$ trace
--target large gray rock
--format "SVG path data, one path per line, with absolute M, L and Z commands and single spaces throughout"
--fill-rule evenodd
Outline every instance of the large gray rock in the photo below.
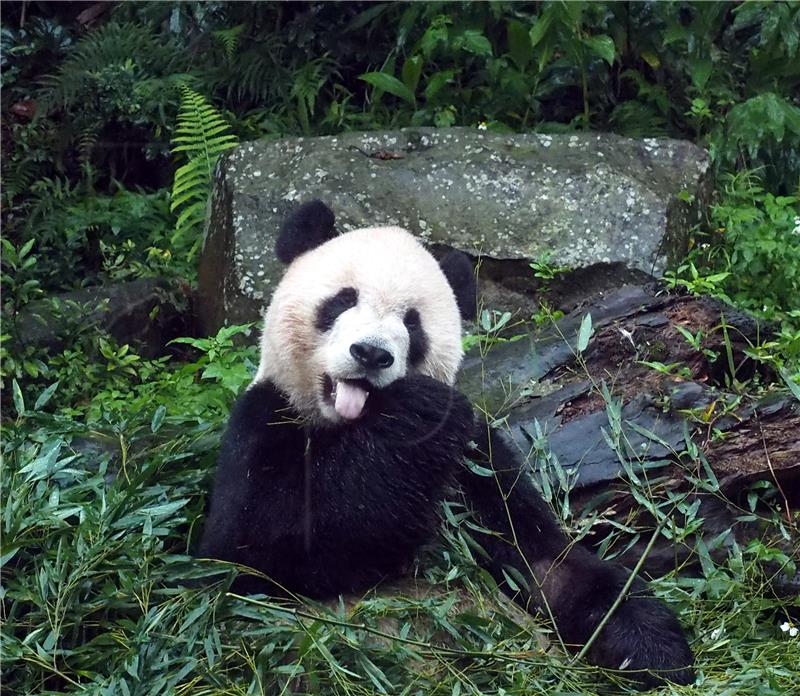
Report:
M 332 137 L 298 138 L 248 143 L 239 147 L 222 162 L 216 174 L 209 225 L 200 268 L 201 313 L 206 331 L 213 331 L 223 324 L 257 320 L 282 272 L 273 255 L 274 241 L 281 219 L 295 204 L 319 197 L 334 208 L 340 231 L 376 224 L 402 225 L 431 244 L 458 248 L 475 256 L 513 261 L 516 273 L 530 261 L 549 253 L 551 263 L 580 269 L 597 264 L 623 264 L 626 268 L 657 274 L 685 249 L 688 230 L 695 223 L 706 197 L 707 155 L 689 142 L 670 140 L 634 140 L 608 134 L 542 135 L 538 134 L 504 135 L 466 129 L 409 129 L 387 132 L 351 133 Z

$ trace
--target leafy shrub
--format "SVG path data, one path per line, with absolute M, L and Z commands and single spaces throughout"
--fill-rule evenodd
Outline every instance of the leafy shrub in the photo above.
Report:
M 174 219 L 170 211 L 167 191 L 144 193 L 120 188 L 110 195 L 98 195 L 88 192 L 85 187 L 63 188 L 58 181 L 41 180 L 34 186 L 34 194 L 29 198 L 24 220 L 20 220 L 15 233 L 36 242 L 39 278 L 44 289 L 54 290 L 99 283 L 105 280 L 118 280 L 172 273 L 188 272 L 188 265 L 183 257 L 186 250 L 172 243 Z M 165 264 L 174 251 L 177 259 Z
M 710 231 L 699 233 L 698 244 L 678 267 L 666 274 L 667 285 L 672 288 L 681 287 L 696 295 L 713 295 L 774 323 L 774 336 L 750 351 L 754 357 L 770 364 L 800 384 L 800 311 L 796 299 L 800 294 L 800 196 L 777 196 L 765 190 L 758 176 L 746 170 L 737 175 L 724 177 L 724 188 L 719 200 L 710 210 Z
M 762 167 L 764 177 L 767 181 L 784 182 L 779 188 L 785 193 L 800 191 L 800 109 L 782 96 L 767 92 L 751 98 L 731 108 L 720 131 L 718 156 L 721 167 L 733 169 Z
M 796 196 L 776 196 L 765 191 L 756 178 L 741 176 L 729 179 L 722 200 L 712 208 L 712 221 L 717 232 L 725 238 L 721 248 L 726 257 L 726 267 L 731 270 L 725 281 L 729 296 L 739 305 L 768 316 L 780 318 L 787 310 L 797 308 L 793 299 L 800 297 L 800 198 Z
M 119 134 L 110 142 L 98 143 L 98 139 L 107 134 L 110 128 L 121 128 L 129 137 L 139 128 L 150 135 L 145 142 L 146 149 L 156 145 L 160 135 L 170 126 L 177 104 L 177 89 L 183 68 L 187 66 L 187 57 L 170 37 L 159 36 L 148 26 L 135 23 L 110 22 L 87 34 L 74 45 L 54 74 L 43 77 L 39 100 L 42 117 L 61 114 L 72 145 L 83 159 L 103 161 L 116 178 L 125 156 L 114 151 Z M 152 156 L 157 152 L 151 149 L 146 155 Z M 129 126 L 135 131 L 125 131 Z

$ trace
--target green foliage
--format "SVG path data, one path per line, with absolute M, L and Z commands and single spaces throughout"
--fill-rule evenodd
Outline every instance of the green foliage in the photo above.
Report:
M 174 94 L 180 76 L 179 70 L 187 62 L 174 42 L 157 37 L 148 27 L 132 23 L 111 22 L 88 34 L 74 45 L 56 73 L 43 78 L 39 101 L 44 116 L 58 112 L 66 114 L 69 120 L 68 130 L 83 159 L 90 159 L 98 137 L 112 123 L 153 129 L 156 136 L 168 126 L 168 114 L 175 106 Z
M 13 314 L 22 306 L 41 295 L 41 288 L 36 276 L 35 268 L 38 262 L 38 257 L 31 253 L 34 245 L 34 239 L 30 240 L 18 248 L 8 239 L 2 239 L 2 253 L 0 257 L 2 265 L 2 281 L 4 290 L 3 307 L 6 312 Z
M 729 271 L 701 275 L 693 260 L 687 260 L 674 270 L 665 272 L 665 278 L 667 285 L 670 289 L 685 288 L 689 293 L 697 295 L 711 295 L 727 301 L 731 301 L 724 290 L 723 282 L 730 275 Z
M 419 572 L 437 588 L 426 597 L 368 595 L 352 608 L 310 605 L 291 607 L 227 595 L 230 570 L 187 557 L 202 517 L 212 460 L 231 402 L 253 375 L 258 352 L 233 342 L 252 327 L 228 327 L 211 337 L 175 341 L 182 358 L 145 359 L 82 322 L 83 307 L 61 306 L 74 320 L 72 341 L 51 355 L 21 341 L 16 326 L 19 311 L 52 291 L 151 275 L 178 275 L 190 280 L 216 159 L 239 139 L 409 126 L 478 126 L 500 131 L 599 129 L 635 136 L 688 137 L 707 147 L 721 185 L 707 230 L 698 230 L 695 250 L 667 279 L 673 287 L 728 299 L 775 322 L 777 330 L 747 351 L 779 374 L 792 393 L 800 394 L 799 213 L 800 154 L 800 5 L 791 2 L 695 3 L 184 3 L 117 3 L 88 25 L 76 19 L 84 4 L 20 3 L 4 5 L 2 33 L 2 308 L 3 446 L 2 574 L 4 687 L 16 693 L 242 693 L 314 691 L 320 693 L 594 693 L 608 688 L 605 675 L 538 647 L 538 629 L 486 601 L 497 589 L 474 562 L 465 511 L 445 505 L 445 548 L 430 553 Z M 657 590 L 677 607 L 693 633 L 703 693 L 788 693 L 798 689 L 795 645 L 776 626 L 789 619 L 785 604 L 765 594 L 765 568 L 791 565 L 774 537 L 796 538 L 796 524 L 775 510 L 776 491 L 757 482 L 741 515 L 762 525 L 764 538 L 740 548 L 728 532 L 717 538 L 714 559 L 699 546 L 702 577 L 659 579 Z M 657 498 L 648 484 L 633 493 L 668 537 L 683 545 L 703 523 L 691 501 L 679 496 Z M 464 341 L 484 352 L 515 334 L 511 314 L 483 310 L 476 333 Z M 590 531 L 569 511 L 569 476 L 560 471 L 561 491 L 545 490 L 546 498 L 579 536 Z M 690 445 L 686 476 L 698 492 L 717 494 L 698 449 Z M 611 557 L 652 531 L 622 524 L 602 549 Z M 534 275 L 545 285 L 561 271 L 543 258 L 533 264 Z M 558 472 L 542 431 L 534 444 L 535 454 Z M 609 403 L 610 441 L 619 443 L 619 415 Z M 544 304 L 532 320 L 547 323 L 557 314 Z M 578 349 L 588 346 L 592 325 L 587 317 Z M 175 172 L 169 142 L 181 165 Z
M 538 259 L 530 264 L 530 268 L 534 271 L 534 276 L 540 279 L 541 284 L 545 287 L 553 280 L 563 273 L 569 270 L 569 266 L 558 266 L 551 263 L 549 252 L 541 255 Z
M 518 321 L 512 322 L 512 313 L 507 311 L 503 312 L 497 310 L 481 309 L 478 322 L 479 333 L 468 333 L 463 337 L 462 346 L 464 351 L 470 351 L 477 345 L 480 354 L 484 356 L 492 346 L 499 343 L 513 342 L 524 337 L 526 333 L 519 333 L 520 325 L 524 322 Z
M 290 95 L 295 101 L 297 108 L 297 117 L 304 133 L 308 134 L 312 132 L 311 119 L 315 116 L 318 97 L 323 88 L 331 78 L 334 73 L 334 63 L 327 54 L 318 58 L 310 60 L 304 65 L 296 70 L 293 75 Z
M 72 189 L 59 180 L 42 179 L 35 184 L 25 206 L 25 219 L 18 220 L 14 230 L 19 237 L 36 242 L 38 278 L 44 289 L 62 289 L 77 284 L 96 284 L 106 280 L 118 280 L 189 271 L 187 259 L 183 258 L 184 249 L 173 244 L 174 220 L 169 208 L 168 193 L 162 190 L 151 194 L 119 188 L 110 195 L 92 194 L 84 185 Z M 178 258 L 170 262 L 173 250 Z
M 727 116 L 720 137 L 720 143 L 717 155 L 722 166 L 735 170 L 740 167 L 751 168 L 763 166 L 764 177 L 770 181 L 786 181 L 786 191 L 800 191 L 800 108 L 776 93 L 766 92 L 732 107 Z
M 700 243 L 677 269 L 666 274 L 667 286 L 684 288 L 694 294 L 713 295 L 777 324 L 778 342 L 771 340 L 762 347 L 753 347 L 753 354 L 778 367 L 788 366 L 791 372 L 800 374 L 800 355 L 798 351 L 798 338 L 800 334 L 800 313 L 796 299 L 800 294 L 800 198 L 796 196 L 777 196 L 766 191 L 758 177 L 745 171 L 737 175 L 723 178 L 724 187 L 719 200 L 711 209 L 711 232 L 700 236 Z
M 457 502 L 444 505 L 442 545 L 425 552 L 417 578 L 431 587 L 423 592 L 370 592 L 347 603 L 293 603 L 227 594 L 233 570 L 224 564 L 190 558 L 189 552 L 200 528 L 211 466 L 229 403 L 244 381 L 228 369 L 243 363 L 231 340 L 247 327 L 230 327 L 211 339 L 181 341 L 202 351 L 198 360 L 158 376 L 159 388 L 120 398 L 121 408 L 102 409 L 85 422 L 58 411 L 59 383 L 27 396 L 15 390 L 13 418 L 4 427 L 2 545 L 4 687 L 16 693 L 133 693 L 137 692 L 262 693 L 316 689 L 321 693 L 460 693 L 474 687 L 484 693 L 606 692 L 612 679 L 615 692 L 630 692 L 615 674 L 591 668 L 556 649 L 542 650 L 539 642 L 549 629 L 496 597 L 496 585 L 474 562 L 473 522 Z M 682 459 L 693 491 L 675 492 L 635 465 L 623 443 L 618 406 L 609 399 L 609 438 L 631 472 L 631 490 L 650 516 L 615 526 L 602 551 L 611 558 L 653 532 L 671 542 L 695 547 L 702 571 L 693 577 L 666 576 L 655 583 L 656 593 L 669 602 L 692 633 L 702 693 L 789 693 L 799 688 L 795 641 L 778 627 L 791 618 L 787 604 L 766 591 L 778 571 L 791 577 L 795 566 L 782 541 L 798 530 L 775 505 L 780 493 L 769 485 L 754 485 L 740 515 L 763 529 L 763 535 L 742 546 L 728 529 L 704 541 L 693 541 L 704 522 L 693 493 L 717 494 L 719 482 L 702 474 L 705 462 L 695 446 Z M 583 536 L 591 529 L 568 511 L 570 479 L 566 474 L 557 490 L 550 486 L 544 495 Z M 543 433 L 535 444 L 537 458 L 556 469 Z M 176 402 L 170 383 L 185 396 Z M 210 391 L 221 401 L 197 398 Z
M 176 339 L 173 343 L 191 346 L 198 354 L 198 359 L 175 363 L 166 358 L 148 361 L 132 353 L 127 346 L 117 346 L 105 337 L 92 338 L 99 344 L 100 358 L 91 357 L 91 350 L 80 349 L 54 357 L 52 371 L 61 381 L 60 393 L 70 384 L 80 384 L 81 391 L 78 396 L 61 394 L 55 405 L 74 415 L 85 415 L 90 421 L 126 419 L 128 413 L 147 413 L 157 405 L 167 409 L 173 423 L 224 419 L 229 412 L 233 399 L 253 378 L 257 356 L 256 347 L 241 348 L 234 345 L 234 336 L 251 332 L 251 325 L 236 325 L 222 328 L 216 336 L 202 339 L 186 338 Z M 75 379 L 81 374 L 85 374 L 82 383 Z
M 173 139 L 173 152 L 182 153 L 187 161 L 176 170 L 172 190 L 171 211 L 180 211 L 176 222 L 173 243 L 192 234 L 197 235 L 205 219 L 213 174 L 219 155 L 235 146 L 239 140 L 229 132 L 230 127 L 219 113 L 203 97 L 183 84 L 181 88 L 181 106 Z M 199 245 L 199 237 L 192 242 L 189 256 L 193 255 Z
M 590 80 L 605 81 L 616 54 L 614 40 L 590 26 L 600 17 L 591 3 L 547 3 L 539 16 L 526 9 L 515 12 L 495 12 L 492 7 L 464 5 L 459 13 L 446 13 L 446 6 L 433 4 L 425 8 L 407 8 L 401 19 L 401 31 L 410 35 L 415 24 L 425 28 L 415 43 L 410 43 L 398 78 L 395 74 L 398 57 L 391 55 L 381 71 L 365 73 L 361 78 L 378 88 L 371 97 L 374 103 L 385 92 L 401 98 L 413 109 L 411 125 L 472 125 L 485 120 L 498 129 L 511 127 L 526 128 L 548 109 L 544 103 L 556 92 L 571 87 L 579 89 L 583 112 L 576 118 L 588 128 L 590 117 Z M 384 112 L 373 108 L 376 118 L 384 118 Z
M 776 196 L 763 190 L 757 180 L 740 177 L 729 181 L 723 199 L 712 208 L 712 221 L 718 232 L 726 238 L 722 247 L 730 273 L 725 279 L 728 293 L 735 303 L 750 310 L 778 318 L 788 309 L 797 308 L 792 299 L 800 297 L 800 196 Z
M 234 337 L 243 334 L 250 334 L 253 327 L 251 323 L 220 328 L 216 336 L 207 338 L 177 338 L 172 343 L 180 343 L 189 345 L 202 353 L 202 357 L 191 366 L 194 371 L 202 369 L 200 378 L 207 381 L 203 387 L 209 387 L 209 382 L 218 384 L 235 396 L 251 381 L 255 370 L 253 362 L 240 350 L 235 350 Z M 248 352 L 252 358 L 256 350 L 252 348 Z
M 0 375 L 6 388 L 10 379 L 22 379 L 24 375 L 35 379 L 46 372 L 46 366 L 36 351 L 34 346 L 23 345 L 14 345 L 14 337 L 18 312 L 23 306 L 40 297 L 42 292 L 36 269 L 39 258 L 33 252 L 34 242 L 33 238 L 18 248 L 9 240 L 4 238 L 0 242 L 2 246 L 2 253 L 0 257 L 0 281 L 2 285 L 2 308 L 3 324 L 0 336 Z

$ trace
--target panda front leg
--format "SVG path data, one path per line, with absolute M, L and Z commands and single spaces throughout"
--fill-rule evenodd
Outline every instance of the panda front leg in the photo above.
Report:
M 308 512 L 313 554 L 323 560 L 324 575 L 332 593 L 364 589 L 382 578 L 399 574 L 411 562 L 420 546 L 434 537 L 439 523 L 438 510 L 446 491 L 451 485 L 473 431 L 472 409 L 465 397 L 452 388 L 429 377 L 413 375 L 398 380 L 370 395 L 363 417 L 349 423 L 316 429 L 309 434 L 308 458 L 314 468 L 309 481 Z
M 302 427 L 285 398 L 270 381 L 252 383 L 237 400 L 232 410 L 221 445 L 211 495 L 210 506 L 197 556 L 227 561 L 255 569 L 281 584 L 291 582 L 297 570 L 302 571 L 301 507 L 303 496 L 303 468 L 305 439 Z M 274 585 L 256 576 L 242 573 L 235 581 L 233 590 L 243 592 L 262 592 L 275 590 Z
M 515 598 L 522 604 L 532 603 L 551 616 L 565 645 L 575 650 L 586 644 L 619 596 L 631 572 L 618 564 L 603 561 L 584 547 L 571 544 L 511 448 L 501 436 L 487 428 L 476 437 L 478 448 L 473 457 L 480 465 L 493 471 L 493 477 L 480 476 L 465 467 L 460 475 L 460 483 L 468 504 L 484 527 L 498 534 L 482 535 L 478 540 L 488 555 L 488 567 L 500 585 L 505 585 L 503 566 L 511 567 L 532 581 L 529 595 Z M 652 597 L 643 581 L 636 577 L 625 597 L 610 617 L 586 653 L 588 660 L 603 667 L 624 670 L 644 688 L 651 688 L 667 681 L 685 685 L 693 681 L 693 655 L 677 619 L 664 603 Z

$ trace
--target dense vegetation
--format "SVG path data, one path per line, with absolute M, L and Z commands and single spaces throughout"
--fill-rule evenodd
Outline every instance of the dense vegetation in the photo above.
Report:
M 685 137 L 709 148 L 719 186 L 707 222 L 696 230 L 691 255 L 666 277 L 673 288 L 721 297 L 772 322 L 775 331 L 751 351 L 767 370 L 738 388 L 745 400 L 772 388 L 800 391 L 800 7 L 792 2 L 296 3 L 24 3 L 3 3 L 2 35 L 2 335 L 3 423 L 2 598 L 4 687 L 18 693 L 81 691 L 96 693 L 480 693 L 581 693 L 608 688 L 608 675 L 537 648 L 537 631 L 523 621 L 491 611 L 491 582 L 476 568 L 456 510 L 447 509 L 446 545 L 431 552 L 424 573 L 438 589 L 425 597 L 368 597 L 353 610 L 335 606 L 289 607 L 225 595 L 226 570 L 188 561 L 221 429 L 232 400 L 251 376 L 254 350 L 234 347 L 235 326 L 212 338 L 182 338 L 167 356 L 149 360 L 78 320 L 69 344 L 47 352 L 28 344 L 18 328 L 20 312 L 60 291 L 136 278 L 167 277 L 177 289 L 194 281 L 208 186 L 216 157 L 238 140 L 421 125 L 557 132 L 594 128 L 628 135 Z M 690 629 L 700 665 L 698 692 L 783 694 L 800 687 L 800 649 L 790 630 L 800 619 L 766 591 L 765 560 L 792 574 L 791 561 L 766 537 L 743 548 L 731 543 L 720 561 L 701 548 L 702 577 L 663 577 L 656 586 Z M 763 481 L 750 491 L 748 511 L 780 538 L 796 540 L 798 520 L 774 508 L 775 488 Z M 63 305 L 50 310 L 80 317 L 83 308 Z M 190 583 L 201 575 L 218 579 L 211 587 Z M 697 522 L 688 510 L 683 533 Z

